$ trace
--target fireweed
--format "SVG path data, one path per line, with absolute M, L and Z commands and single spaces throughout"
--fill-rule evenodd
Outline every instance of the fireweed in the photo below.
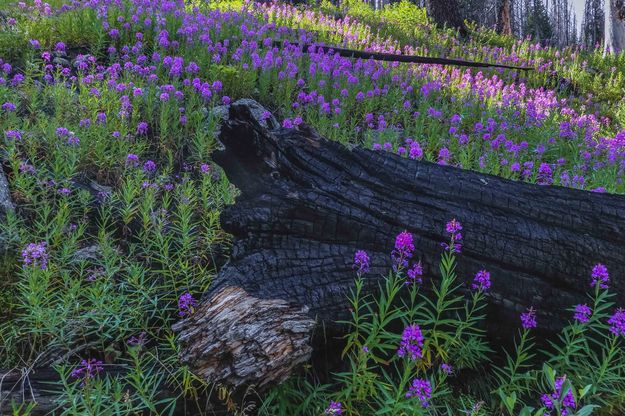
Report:
M 235 199 L 236 191 L 209 161 L 220 117 L 211 108 L 252 95 L 294 129 L 307 123 L 328 138 L 410 158 L 482 171 L 517 180 L 624 194 L 624 132 L 615 127 L 625 118 L 621 100 L 623 63 L 615 58 L 601 59 L 601 50 L 555 49 L 473 28 L 467 42 L 428 24 L 424 11 L 404 1 L 376 12 L 352 1 L 337 8 L 326 2 L 314 9 L 275 3 L 206 2 L 192 6 L 178 0 L 169 2 L 96 0 L 87 2 L 16 2 L 5 9 L 12 23 L 0 28 L 18 47 L 0 51 L 0 144 L 10 188 L 19 208 L 0 222 L 0 245 L 6 247 L 0 267 L 0 368 L 11 368 L 24 362 L 36 365 L 60 354 L 69 358 L 58 366 L 66 414 L 152 412 L 157 401 L 167 409 L 176 407 L 175 400 L 163 402 L 154 394 L 165 378 L 170 389 L 191 402 L 209 387 L 178 362 L 178 346 L 170 325 L 192 312 L 193 302 L 177 304 L 184 293 L 196 298 L 207 289 L 229 243 L 219 224 L 220 210 Z M 447 233 L 438 281 L 427 267 L 434 259 L 419 259 L 409 232 L 401 237 L 393 255 L 397 267 L 382 284 L 383 299 L 362 296 L 360 281 L 350 304 L 355 316 L 344 356 L 352 370 L 334 380 L 343 393 L 331 396 L 328 388 L 297 379 L 271 393 L 262 408 L 276 415 L 272 402 L 284 393 L 290 414 L 323 414 L 333 400 L 348 412 L 440 412 L 446 406 L 490 414 L 513 402 L 516 412 L 524 402 L 539 407 L 541 395 L 557 392 L 555 380 L 567 376 L 579 410 L 591 402 L 610 408 L 623 386 L 622 352 L 623 314 L 610 300 L 609 273 L 599 264 L 588 276 L 592 296 L 571 312 L 572 322 L 543 355 L 554 375 L 535 368 L 511 351 L 511 366 L 505 365 L 482 390 L 502 392 L 488 396 L 455 391 L 447 381 L 469 369 L 484 368 L 491 354 L 482 333 L 485 300 L 497 277 L 476 270 L 456 280 L 454 267 L 465 237 L 459 220 L 439 225 Z M 358 60 L 336 56 L 322 42 L 371 51 L 431 54 L 534 66 L 538 70 L 521 75 L 516 71 L 467 69 Z M 87 358 L 127 367 L 128 372 L 117 378 L 102 372 L 85 384 L 69 375 L 74 366 Z M 403 327 L 419 326 L 423 339 L 420 354 L 398 357 Z M 568 75 L 582 92 L 576 97 L 561 97 L 552 82 L 555 73 Z M 354 271 L 364 279 L 370 277 L 370 254 L 359 254 Z M 425 302 L 422 287 L 438 289 L 433 303 Z M 534 351 L 531 328 L 521 350 Z M 299 40 L 313 45 L 306 54 L 295 42 Z M 510 379 L 522 379 L 521 387 L 506 388 Z M 277 49 L 273 41 L 286 39 L 291 44 Z M 392 302 L 400 296 L 406 303 L 404 310 Z M 121 400 L 129 385 L 134 387 L 128 400 Z M 412 398 L 405 396 L 418 379 Z M 228 408 L 246 408 L 228 401 Z M 561 401 L 554 400 L 555 414 Z
M 488 291 L 497 287 L 488 270 L 478 270 L 472 279 L 460 279 L 456 272 L 456 262 L 461 253 L 452 247 L 465 237 L 457 237 L 463 226 L 459 221 L 452 219 L 443 230 L 449 241 L 442 247 L 438 278 L 424 270 L 425 282 L 412 281 L 408 275 L 414 264 L 425 270 L 410 232 L 404 231 L 399 234 L 389 256 L 391 271 L 380 283 L 380 295 L 363 294 L 364 280 L 372 277 L 360 272 L 364 260 L 370 257 L 360 249 L 354 259 L 355 287 L 350 300 L 352 319 L 346 323 L 351 327 L 343 354 L 347 367 L 343 372 L 334 374 L 329 385 L 314 386 L 298 379 L 290 381 L 309 389 L 308 394 L 325 403 L 327 413 L 340 404 L 340 411 L 347 414 L 405 414 L 432 415 L 464 413 L 478 415 L 498 414 L 536 416 L 553 415 L 588 415 L 597 407 L 607 405 L 625 386 L 625 371 L 620 348 L 625 332 L 625 312 L 621 309 L 613 309 L 608 288 L 596 284 L 597 266 L 589 271 L 588 289 L 592 304 L 580 304 L 571 309 L 571 318 L 556 339 L 549 340 L 548 349 L 537 349 L 533 333 L 540 324 L 539 311 L 530 305 L 518 314 L 519 335 L 511 352 L 503 351 L 503 359 L 495 358 L 484 334 L 485 308 Z M 286 405 L 277 392 L 265 404 L 265 411 Z M 298 414 L 315 414 L 318 404 L 298 405 Z M 463 374 L 469 374 L 473 388 L 457 385 Z M 287 382 L 284 399 L 294 397 Z M 489 370 L 490 374 L 475 378 L 475 372 Z M 608 380 L 616 382 L 614 390 Z M 464 230 L 470 239 L 470 229 Z M 396 332 L 401 324 L 404 331 Z M 429 290 L 421 290 L 427 283 Z

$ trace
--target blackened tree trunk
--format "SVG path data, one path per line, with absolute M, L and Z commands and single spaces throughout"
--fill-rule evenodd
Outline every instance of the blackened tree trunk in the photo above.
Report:
M 462 17 L 460 14 L 460 8 L 458 0 L 430 0 L 428 3 L 428 11 L 429 15 L 434 21 L 436 23 L 442 26 L 450 27 L 458 30 L 462 35 L 466 35 L 466 28 Z
M 538 309 L 539 328 L 547 332 L 559 329 L 569 318 L 568 307 L 586 300 L 592 266 L 599 261 L 607 265 L 614 279 L 610 282 L 622 302 L 625 291 L 625 197 L 529 184 L 359 148 L 351 149 L 323 138 L 310 129 L 279 129 L 272 118 L 265 129 L 256 121 L 263 110 L 236 103 L 232 105 L 220 135 L 224 148 L 213 157 L 241 192 L 235 203 L 222 213 L 222 227 L 235 238 L 230 262 L 219 273 L 196 312 L 175 327 L 180 334 L 181 358 L 193 371 L 209 380 L 238 386 L 249 383 L 264 386 L 283 380 L 300 363 L 305 361 L 316 344 L 312 334 L 315 323 L 328 331 L 336 321 L 349 318 L 347 297 L 354 283 L 353 258 L 355 250 L 364 249 L 371 255 L 371 270 L 366 276 L 366 291 L 375 292 L 381 277 L 390 269 L 390 254 L 396 234 L 406 229 L 415 236 L 416 258 L 423 260 L 427 286 L 437 279 L 442 242 L 448 240 L 443 224 L 455 217 L 464 225 L 464 245 L 458 266 L 459 277 L 468 282 L 480 268 L 492 273 L 488 328 L 492 340 L 508 339 L 519 327 L 519 313 L 531 305 Z
M 511 0 L 499 0 L 498 8 L 497 23 L 497 29 L 499 33 L 506 35 L 512 35 L 512 16 L 511 11 L 512 9 Z
M 63 394 L 63 386 L 57 370 L 47 366 L 47 368 L 29 368 L 7 371 L 0 369 L 0 415 L 27 415 L 32 416 L 61 414 L 64 408 L 61 398 Z M 200 414 L 200 411 L 212 410 L 214 406 L 205 403 L 204 409 L 198 409 L 199 400 L 186 400 L 180 396 L 179 392 L 173 390 L 164 385 L 161 385 L 156 396 L 157 402 L 156 407 L 158 412 L 167 413 L 167 402 L 175 400 L 182 406 L 177 406 L 177 410 L 174 415 Z M 110 377 L 122 376 L 127 373 L 127 368 L 120 366 L 107 365 L 99 376 L 106 375 Z M 134 391 L 133 386 L 126 386 L 125 392 L 129 393 Z M 30 404 L 35 404 L 34 408 L 27 413 L 26 410 Z

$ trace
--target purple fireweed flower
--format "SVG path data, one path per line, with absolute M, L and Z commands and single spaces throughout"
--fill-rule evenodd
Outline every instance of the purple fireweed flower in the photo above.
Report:
M 138 346 L 140 347 L 144 345 L 146 341 L 147 335 L 145 331 L 142 331 L 139 335 L 135 336 L 134 335 L 129 338 L 127 342 L 129 345 L 134 346 Z
M 70 133 L 68 129 L 64 127 L 60 127 L 56 128 L 56 135 L 60 137 L 63 137 L 69 135 L 69 133 Z
M 151 161 L 153 160 L 149 160 L 144 163 L 143 170 L 146 172 L 151 172 L 155 171 L 157 167 L 155 162 Z
M 355 254 L 354 259 L 354 263 L 353 268 L 357 270 L 357 275 L 361 275 L 369 272 L 369 263 L 370 259 L 366 251 L 362 250 L 358 250 Z
M 205 163 L 200 166 L 200 171 L 202 174 L 206 174 L 210 173 L 211 169 L 210 170 L 210 165 L 209 165 Z
M 411 257 L 413 252 L 415 248 L 413 242 L 413 235 L 406 231 L 404 231 L 396 236 L 395 247 L 391 254 L 395 268 L 407 266 L 407 259 Z
M 16 86 L 20 85 L 24 80 L 25 78 L 23 74 L 15 74 L 11 81 L 11 85 L 15 87 Z
M 102 124 L 106 123 L 107 118 L 106 113 L 102 112 L 98 112 L 96 116 L 96 123 L 98 124 Z
M 591 283 L 591 287 L 598 285 L 603 289 L 608 289 L 609 274 L 606 266 L 600 263 L 598 263 L 593 267 L 591 275 L 592 280 Z
M 148 129 L 148 124 L 149 123 L 141 121 L 143 122 L 138 123 L 137 128 L 137 134 L 139 135 L 143 135 L 147 133 Z
M 441 244 L 444 249 L 459 253 L 461 252 L 462 245 L 461 243 L 462 239 L 462 235 L 460 232 L 463 228 L 460 222 L 454 218 L 445 225 L 445 231 L 449 234 L 451 239 L 450 244 L 444 243 Z
M 196 306 L 197 306 L 197 302 L 189 292 L 186 292 L 180 296 L 178 300 L 178 308 L 179 310 L 178 315 L 182 317 L 189 315 L 193 313 Z
M 12 112 L 16 110 L 16 107 L 14 103 L 10 102 L 6 102 L 2 104 L 2 109 L 7 112 Z
M 9 130 L 5 132 L 5 136 L 8 140 L 13 141 L 18 141 L 22 139 L 22 135 L 20 131 L 16 130 Z
M 102 361 L 94 359 L 90 359 L 86 360 L 82 359 L 81 364 L 72 370 L 71 377 L 82 380 L 81 385 L 83 385 L 91 379 L 92 379 L 101 371 L 103 371 Z
M 41 45 L 39 40 L 33 39 L 32 38 L 29 42 L 31 46 L 35 49 L 40 49 Z
M 480 290 L 485 291 L 489 289 L 491 285 L 490 277 L 490 273 L 485 270 L 479 270 L 475 276 L 473 282 L 471 286 L 473 290 Z
M 22 173 L 27 173 L 32 174 L 36 173 L 36 169 L 31 165 L 27 163 L 22 162 L 19 166 L 19 172 Z
M 65 51 L 66 45 L 62 42 L 57 42 L 55 45 L 55 50 L 60 52 Z
M 459 222 L 454 218 L 446 224 L 446 232 L 452 235 L 456 234 L 463 229 L 461 223 Z
M 587 323 L 592 315 L 592 311 L 590 307 L 585 304 L 579 304 L 575 306 L 574 320 L 580 323 Z
M 622 308 L 618 308 L 608 321 L 608 323 L 610 326 L 610 332 L 616 336 L 625 335 L 625 310 Z
M 157 185 L 152 183 L 148 181 L 144 181 L 142 184 L 142 189 L 155 189 L 159 187 Z
M 550 165 L 546 163 L 541 163 L 538 170 L 537 179 L 537 183 L 543 185 L 551 185 L 553 182 L 553 173 L 552 169 Z
M 324 412 L 324 414 L 331 415 L 342 415 L 343 411 L 341 402 L 331 401 L 328 407 Z
M 423 269 L 421 261 L 420 261 L 413 264 L 411 268 L 407 272 L 407 278 L 405 284 L 409 285 L 416 284 L 422 284 Z
M 67 139 L 67 144 L 73 146 L 79 145 L 80 144 L 80 140 L 79 137 L 72 135 Z
M 444 363 L 442 363 L 440 367 L 443 372 L 448 375 L 452 374 L 453 372 L 453 368 L 450 364 Z
M 541 401 L 547 410 L 556 410 L 556 404 L 560 402 L 560 398 L 562 395 L 562 388 L 564 383 L 566 379 L 566 375 L 555 380 L 555 391 L 551 394 L 544 393 L 541 397 Z M 575 409 L 577 405 L 571 389 L 569 389 L 566 393 L 562 401 L 561 406 L 560 415 L 564 416 L 568 415 L 570 411 Z
M 42 270 L 47 269 L 48 261 L 48 254 L 46 250 L 47 242 L 43 241 L 41 242 L 28 244 L 23 250 L 21 254 L 24 265 L 38 267 Z
M 424 338 L 419 325 L 413 324 L 405 328 L 403 332 L 399 347 L 397 351 L 397 355 L 402 358 L 408 356 L 412 361 L 422 357 L 423 353 L 422 349 Z
M 521 314 L 520 317 L 522 323 L 522 327 L 527 330 L 528 329 L 534 328 L 537 326 L 535 310 L 531 307 L 526 310 L 528 311 Z
M 139 157 L 136 155 L 131 153 L 127 155 L 126 160 L 126 166 L 134 166 L 134 167 L 138 166 L 139 161 Z
M 227 105 L 229 105 L 231 101 L 231 98 L 228 96 L 223 96 L 222 99 L 222 104 Z
M 64 187 L 57 190 L 58 193 L 64 196 L 71 194 L 71 190 L 68 188 L 67 188 Z
M 422 407 L 425 408 L 429 407 L 429 399 L 431 398 L 432 390 L 430 382 L 427 380 L 414 378 L 408 392 L 406 394 L 406 398 L 417 398 L 420 402 Z
M 409 157 L 412 159 L 420 159 L 422 158 L 424 153 L 421 147 L 419 142 L 415 141 L 414 141 L 410 143 L 409 152 Z

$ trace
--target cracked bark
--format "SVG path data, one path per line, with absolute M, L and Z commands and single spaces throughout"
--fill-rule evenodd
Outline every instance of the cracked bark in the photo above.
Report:
M 364 249 L 371 255 L 371 271 L 366 275 L 367 291 L 374 291 L 382 275 L 389 271 L 391 249 L 396 235 L 406 229 L 415 236 L 415 257 L 423 260 L 427 285 L 438 278 L 440 243 L 447 240 L 443 224 L 455 217 L 464 225 L 464 248 L 458 266 L 459 278 L 468 282 L 479 269 L 488 269 L 492 275 L 492 287 L 488 296 L 488 334 L 495 343 L 509 338 L 519 326 L 518 314 L 530 305 L 538 309 L 539 328 L 547 333 L 558 329 L 571 315 L 566 309 L 585 300 L 591 267 L 599 261 L 607 265 L 613 277 L 611 284 L 623 301 L 625 266 L 625 197 L 523 183 L 465 170 L 407 159 L 388 153 L 347 147 L 320 137 L 309 128 L 267 130 L 256 122 L 245 105 L 232 104 L 228 120 L 223 124 L 220 136 L 224 148 L 213 157 L 241 192 L 234 205 L 227 207 L 221 217 L 223 228 L 235 237 L 230 261 L 219 273 L 194 316 L 176 325 L 182 339 L 181 360 L 209 380 L 234 385 L 271 383 L 284 378 L 267 375 L 267 344 L 247 335 L 245 351 L 241 350 L 241 325 L 247 325 L 250 315 L 242 307 L 232 311 L 224 322 L 213 319 L 224 291 L 237 287 L 241 302 L 251 302 L 258 308 L 287 301 L 292 309 L 282 306 L 266 313 L 256 310 L 256 329 L 266 327 L 286 345 L 298 345 L 302 350 L 282 348 L 281 363 L 302 362 L 317 341 L 309 336 L 313 327 L 307 318 L 335 329 L 334 321 L 349 318 L 347 297 L 354 283 L 353 258 L 355 250 Z M 280 329 L 290 318 L 309 330 L 309 334 Z M 204 354 L 229 354 L 230 365 L 224 370 L 220 361 Z M 236 371 L 238 360 L 251 364 L 254 370 Z M 255 355 L 263 358 L 256 365 L 249 357 Z M 295 366 L 290 365 L 283 374 L 289 373 Z

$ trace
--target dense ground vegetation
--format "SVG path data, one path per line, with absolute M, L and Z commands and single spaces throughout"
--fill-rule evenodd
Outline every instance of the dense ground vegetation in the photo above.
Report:
M 252 393 L 236 402 L 225 388 L 207 385 L 178 363 L 176 337 L 170 325 L 190 313 L 227 255 L 228 238 L 219 228 L 219 213 L 224 204 L 233 203 L 237 191 L 210 161 L 218 120 L 211 108 L 251 96 L 276 113 L 286 129 L 309 123 L 324 136 L 349 144 L 545 185 L 558 185 L 600 192 L 624 193 L 625 149 L 624 54 L 602 58 L 601 51 L 572 48 L 559 51 L 473 27 L 467 40 L 429 24 L 425 12 L 403 1 L 376 13 L 361 3 L 298 8 L 279 3 L 90 0 L 82 2 L 0 1 L 0 155 L 16 208 L 0 224 L 0 369 L 54 366 L 60 374 L 60 413 L 101 415 L 181 411 L 181 401 L 156 395 L 164 385 L 189 404 L 210 392 L 234 412 L 244 413 L 255 406 L 266 414 L 475 414 L 579 414 L 621 412 L 625 389 L 625 361 L 621 347 L 625 317 L 610 301 L 608 272 L 600 263 L 589 274 L 589 305 L 577 305 L 571 323 L 545 352 L 534 349 L 532 311 L 524 313 L 516 348 L 488 374 L 481 372 L 491 355 L 482 333 L 484 298 L 489 286 L 488 270 L 475 277 L 472 298 L 459 295 L 456 288 L 473 277 L 455 276 L 454 265 L 461 239 L 459 222 L 446 225 L 452 241 L 441 253 L 442 280 L 432 299 L 419 294 L 419 262 L 408 262 L 413 249 L 410 235 L 400 235 L 392 254 L 397 261 L 378 299 L 359 296 L 358 281 L 367 270 L 367 253 L 359 252 L 355 260 L 354 315 L 345 350 L 346 370 L 321 384 L 304 375 L 272 390 L 263 400 Z M 379 51 L 452 57 L 533 67 L 535 71 L 503 70 L 481 71 L 431 65 L 392 64 L 342 58 L 317 45 L 303 52 L 299 41 Z M 392 302 L 400 291 L 409 291 L 410 304 Z M 125 368 L 124 373 L 107 373 L 106 368 Z M 403 334 L 392 331 L 400 323 L 406 328 Z M 29 405 L 20 407 L 15 414 L 27 414 Z

